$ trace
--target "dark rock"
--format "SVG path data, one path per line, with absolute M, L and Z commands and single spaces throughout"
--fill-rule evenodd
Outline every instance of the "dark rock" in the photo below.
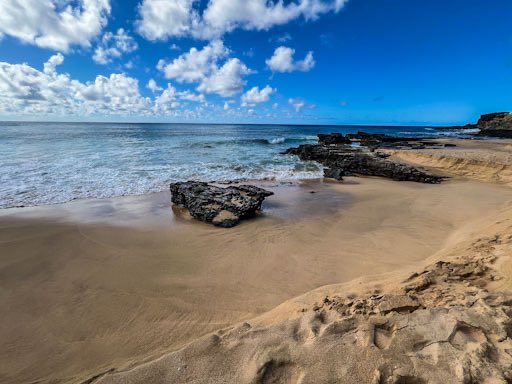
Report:
M 512 138 L 512 113 L 506 112 L 498 112 L 496 113 L 485 114 L 480 117 L 477 123 L 477 127 L 481 130 L 478 134 L 478 136 L 486 136 L 506 138 Z
M 262 203 L 266 197 L 273 195 L 273 193 L 264 189 L 250 185 L 245 185 L 231 186 L 223 188 L 201 182 L 188 181 L 174 183 L 169 186 L 172 194 L 171 200 L 175 204 L 188 209 L 192 217 L 212 224 L 216 226 L 228 228 L 236 225 L 243 219 L 253 217 L 261 208 Z
M 376 176 L 384 177 L 399 181 L 412 181 L 424 183 L 438 183 L 442 181 L 442 177 L 430 174 L 425 171 L 418 168 L 389 159 L 387 154 L 373 151 L 363 147 L 353 147 L 346 145 L 341 145 L 305 144 L 295 148 L 290 148 L 285 153 L 297 155 L 301 160 L 310 161 L 317 161 L 325 166 L 324 173 L 325 177 L 341 180 L 343 176 L 353 175 Z
M 325 168 L 324 171 L 324 177 L 327 178 L 331 178 L 337 180 L 342 180 L 345 175 L 345 171 L 340 168 Z
M 361 145 L 367 147 L 371 150 L 379 148 L 398 149 L 424 149 L 427 147 L 438 147 L 442 145 L 432 140 L 434 138 L 422 137 L 408 137 L 390 136 L 385 134 L 373 133 L 368 133 L 359 131 L 359 132 L 352 134 L 347 134 L 346 137 L 351 141 L 357 142 Z
M 503 121 L 510 117 L 510 112 L 497 112 L 493 113 L 485 114 L 481 115 L 477 123 L 477 127 L 482 129 L 486 129 L 499 128 Z
M 409 142 L 413 142 L 423 140 L 426 138 L 410 137 L 405 137 L 391 136 L 384 134 L 372 134 L 360 131 L 354 134 L 347 134 L 347 137 L 352 140 L 363 142 L 377 142 L 390 143 Z
M 459 130 L 476 129 L 478 128 L 476 124 L 471 124 L 469 123 L 465 125 L 448 126 L 440 127 L 431 127 L 434 128 L 437 130 Z
M 338 144 L 350 144 L 351 140 L 347 137 L 346 137 L 339 133 L 332 133 L 330 134 L 319 134 L 317 135 L 320 143 L 327 145 Z
M 493 138 L 491 137 L 498 138 L 512 138 L 512 130 L 504 129 L 490 129 L 488 130 L 482 130 L 476 135 L 479 136 L 483 136 Z

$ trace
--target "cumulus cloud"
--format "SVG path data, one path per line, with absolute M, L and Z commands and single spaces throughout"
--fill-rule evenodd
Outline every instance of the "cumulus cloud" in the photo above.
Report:
M 150 79 L 147 84 L 146 87 L 154 93 L 158 91 L 163 91 L 163 88 L 159 86 L 158 85 L 154 79 Z
M 57 72 L 57 67 L 64 62 L 64 56 L 59 53 L 52 56 L 43 65 L 42 71 L 25 64 L 13 64 L 5 62 L 0 62 L 0 115 L 22 115 L 91 116 L 107 116 L 111 115 L 128 116 L 169 115 L 191 118 L 200 114 L 203 106 L 209 106 L 204 95 L 195 93 L 189 90 L 179 91 L 169 83 L 165 89 L 159 86 L 153 78 L 149 80 L 146 87 L 158 95 L 153 99 L 142 96 L 140 92 L 138 80 L 122 73 L 115 73 L 108 76 L 97 75 L 94 81 L 82 82 L 72 78 L 69 74 Z M 180 106 L 186 106 L 192 103 L 199 104 L 193 111 L 185 108 L 178 110 Z
M 138 31 L 149 40 L 164 40 L 170 37 L 177 37 L 190 36 L 196 38 L 209 39 L 221 37 L 225 33 L 240 28 L 248 30 L 267 30 L 276 25 L 282 25 L 301 17 L 307 20 L 316 20 L 320 15 L 332 12 L 338 12 L 343 6 L 347 0 L 295 0 L 286 4 L 282 1 L 254 0 L 209 0 L 202 14 L 199 10 L 200 2 L 192 0 L 142 0 L 139 9 Z
M 313 52 L 309 51 L 303 60 L 295 61 L 293 57 L 295 53 L 295 50 L 291 48 L 283 46 L 279 46 L 281 47 L 276 48 L 273 54 L 273 56 L 265 61 L 269 69 L 275 72 L 288 72 L 299 71 L 306 72 L 312 69 L 315 65 L 315 61 L 313 56 Z
M 64 57 L 60 53 L 51 57 L 45 64 L 42 72 L 26 64 L 12 64 L 5 62 L 0 62 L 0 111 L 6 114 L 28 114 L 85 115 L 146 115 L 151 105 L 151 101 L 140 94 L 137 80 L 123 74 L 112 74 L 108 76 L 97 76 L 94 81 L 84 83 L 71 78 L 68 74 L 57 73 L 56 67 L 64 62 Z
M 230 50 L 226 48 L 221 40 L 214 40 L 200 50 L 194 47 L 188 52 L 181 55 L 169 63 L 161 59 L 156 67 L 163 72 L 166 78 L 175 80 L 181 83 L 198 83 L 197 91 L 204 93 L 214 93 L 224 97 L 228 97 L 242 91 L 246 83 L 244 76 L 253 73 L 246 65 L 237 58 L 226 58 L 230 54 Z M 223 64 L 220 63 L 225 60 Z
M 181 55 L 170 63 L 166 63 L 164 60 L 160 60 L 157 66 L 159 70 L 163 71 L 166 78 L 175 79 L 179 82 L 184 82 L 189 83 L 202 81 L 212 71 L 219 59 L 226 57 L 230 52 L 219 39 L 210 43 L 200 50 L 194 47 L 188 52 Z
M 205 103 L 206 101 L 205 96 L 202 94 L 197 94 L 192 92 L 188 90 L 177 93 L 179 94 L 178 95 L 178 96 L 181 100 L 194 102 L 201 103 Z
M 168 83 L 166 88 L 160 95 L 156 97 L 154 102 L 153 111 L 157 114 L 163 115 L 167 115 L 174 112 L 177 115 L 177 110 L 182 104 L 180 100 L 184 101 L 188 101 L 195 102 L 203 104 L 206 102 L 204 95 L 194 93 L 187 90 L 185 91 L 179 91 L 174 87 Z M 190 113 L 189 109 L 181 112 Z
M 100 64 L 109 64 L 113 59 L 120 58 L 125 53 L 129 53 L 133 52 L 139 47 L 133 38 L 127 34 L 123 28 L 119 28 L 116 33 L 108 32 L 104 34 L 99 45 L 96 49 L 93 56 L 94 61 Z
M 170 37 L 179 37 L 193 34 L 192 28 L 199 23 L 199 17 L 193 6 L 194 0 L 143 0 L 138 9 L 140 18 L 137 22 L 137 26 L 138 32 L 148 40 L 164 40 Z
M 154 107 L 154 111 L 158 114 L 166 114 L 174 110 L 179 107 L 179 103 L 177 99 L 177 92 L 175 88 L 169 83 L 167 87 L 159 96 L 155 98 Z
M 12 36 L 24 42 L 45 48 L 66 52 L 71 46 L 76 45 L 88 48 L 92 39 L 96 37 L 107 23 L 107 18 L 111 10 L 110 0 L 3 0 L 0 3 L 0 38 L 2 34 Z
M 138 80 L 122 74 L 112 74 L 108 77 L 102 76 L 97 76 L 94 82 L 83 85 L 74 81 L 78 86 L 78 102 L 86 114 L 118 114 L 127 115 L 140 114 L 145 115 L 150 105 L 150 99 L 142 97 L 139 91 Z M 84 98 L 84 103 L 80 103 L 80 98 Z
M 214 67 L 210 75 L 201 82 L 197 88 L 198 92 L 215 93 L 224 97 L 230 97 L 242 91 L 246 83 L 243 76 L 253 73 L 248 67 L 237 58 L 231 58 L 219 68 Z
M 56 73 L 56 67 L 64 62 L 64 56 L 60 53 L 57 54 L 52 56 L 51 56 L 48 61 L 44 63 L 43 67 L 44 69 L 44 73 L 48 75 L 52 75 Z
M 268 101 L 272 93 L 277 91 L 268 85 L 260 90 L 257 86 L 252 88 L 244 94 L 243 94 L 241 99 L 242 103 L 242 106 L 253 106 L 258 103 L 262 103 Z

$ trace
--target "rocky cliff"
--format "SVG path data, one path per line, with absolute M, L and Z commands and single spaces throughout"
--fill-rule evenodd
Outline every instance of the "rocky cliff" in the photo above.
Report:
M 487 136 L 502 137 L 512 137 L 512 113 L 506 112 L 498 112 L 496 113 L 485 114 L 481 116 L 476 125 L 481 131 L 479 135 Z

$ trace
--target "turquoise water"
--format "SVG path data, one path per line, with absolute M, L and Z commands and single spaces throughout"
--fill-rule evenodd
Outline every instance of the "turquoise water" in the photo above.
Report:
M 304 143 L 315 143 L 317 133 L 341 132 L 346 133 L 360 130 L 404 136 L 449 136 L 460 135 L 461 131 L 440 131 L 425 127 L 300 126 L 254 125 L 124 124 L 102 123 L 54 123 L 0 122 L 0 208 L 58 203 L 79 199 L 143 194 L 167 189 L 169 182 L 190 179 L 209 181 L 244 180 L 272 180 L 281 181 L 316 178 L 321 177 L 322 171 L 318 164 L 302 162 L 293 156 L 279 154 L 287 148 Z

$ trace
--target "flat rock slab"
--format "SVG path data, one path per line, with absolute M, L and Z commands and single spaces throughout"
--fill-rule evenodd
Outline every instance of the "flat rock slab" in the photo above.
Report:
M 266 197 L 273 195 L 273 192 L 251 185 L 245 185 L 231 186 L 223 188 L 203 182 L 189 181 L 183 182 L 171 183 L 170 188 L 172 196 L 171 199 L 174 204 L 186 208 L 194 218 L 221 227 L 228 228 L 239 224 L 242 219 L 246 219 L 254 216 L 261 208 L 262 203 Z

